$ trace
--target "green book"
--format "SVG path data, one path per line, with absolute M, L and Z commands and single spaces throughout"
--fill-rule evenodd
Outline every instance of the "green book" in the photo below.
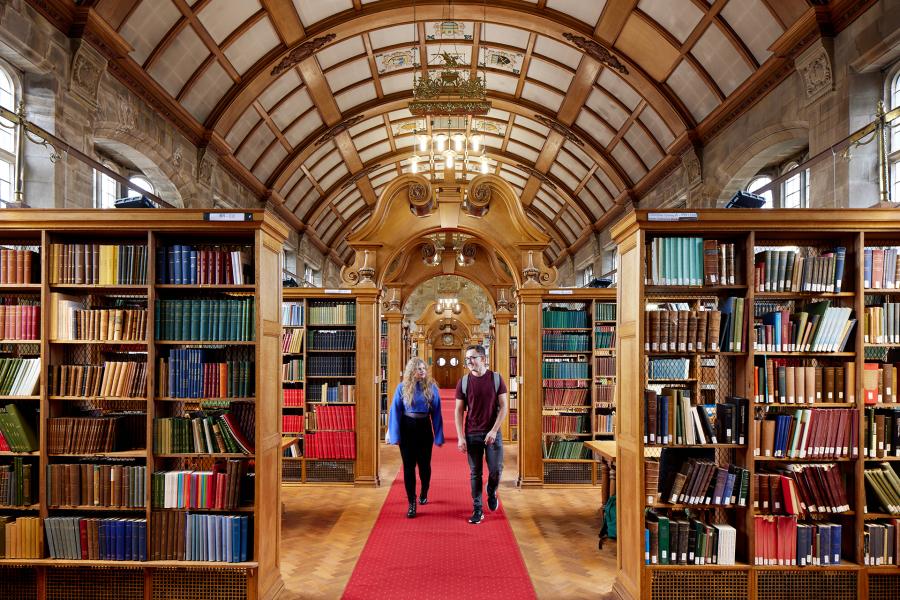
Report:
M 28 423 L 15 404 L 8 404 L 6 407 L 7 418 L 11 421 L 21 445 L 17 452 L 31 452 L 38 449 L 38 445 L 34 430 Z

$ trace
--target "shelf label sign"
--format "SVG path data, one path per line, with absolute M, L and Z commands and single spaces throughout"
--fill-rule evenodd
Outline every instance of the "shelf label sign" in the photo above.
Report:
M 698 215 L 694 212 L 673 213 L 663 212 L 647 213 L 648 221 L 693 221 L 698 220 Z
M 555 290 L 549 290 L 548 294 L 557 295 L 571 295 L 573 294 L 573 290 L 569 289 L 559 289 Z
M 229 212 L 210 212 L 205 214 L 205 220 L 209 221 L 224 222 L 238 222 L 253 221 L 253 213 Z
M 348 289 L 326 289 L 323 291 L 327 294 L 350 294 L 352 290 Z

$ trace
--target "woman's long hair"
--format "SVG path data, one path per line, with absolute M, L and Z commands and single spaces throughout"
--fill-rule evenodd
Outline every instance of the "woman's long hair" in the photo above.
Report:
M 411 408 L 416 383 L 415 376 L 415 372 L 419 365 L 428 365 L 421 358 L 415 357 L 409 360 L 404 370 L 402 384 L 402 394 L 404 403 L 407 409 Z M 434 380 L 431 375 L 430 371 L 426 371 L 426 376 L 422 383 L 424 387 L 423 391 L 427 405 L 430 411 L 433 396 L 433 388 L 435 384 Z

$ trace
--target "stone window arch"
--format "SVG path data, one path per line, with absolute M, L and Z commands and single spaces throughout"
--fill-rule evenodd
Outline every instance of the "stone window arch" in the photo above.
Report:
M 17 140 L 17 131 L 12 125 L 4 119 L 0 119 L 0 207 L 6 207 L 13 199 L 14 189 Z M 0 59 L 0 106 L 15 113 L 21 90 L 20 81 L 15 71 Z
M 890 123 L 889 146 L 889 173 L 890 201 L 895 202 L 900 202 L 900 117 Z M 887 111 L 900 108 L 900 62 L 897 62 L 888 73 L 887 79 Z

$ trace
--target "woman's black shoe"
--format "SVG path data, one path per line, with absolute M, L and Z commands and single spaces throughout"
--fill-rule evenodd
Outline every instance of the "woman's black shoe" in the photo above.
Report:
M 415 502 L 410 502 L 409 505 L 407 514 L 407 518 L 414 518 L 416 515 L 416 506 Z
M 427 504 L 428 500 L 427 496 L 423 495 L 419 497 L 419 504 L 423 505 Z

